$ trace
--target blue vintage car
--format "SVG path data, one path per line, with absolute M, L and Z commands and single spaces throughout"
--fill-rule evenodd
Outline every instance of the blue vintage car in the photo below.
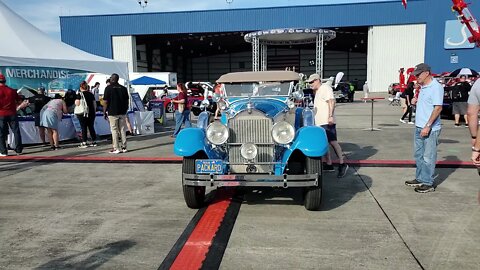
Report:
M 222 84 L 223 94 L 219 97 L 218 104 L 223 110 L 221 120 L 210 123 L 209 112 L 202 112 L 199 117 L 197 127 L 185 128 L 178 134 L 174 146 L 175 154 L 183 157 L 182 179 L 184 196 L 187 206 L 191 208 L 200 208 L 204 203 L 206 187 L 238 186 L 300 188 L 304 190 L 304 205 L 307 210 L 317 210 L 321 207 L 322 193 L 322 166 L 321 157 L 327 152 L 328 142 L 324 129 L 314 125 L 314 117 L 312 109 L 305 107 L 297 107 L 303 97 L 301 91 L 296 91 L 300 74 L 290 71 L 263 71 L 261 72 L 243 72 L 229 73 L 220 77 L 216 82 Z

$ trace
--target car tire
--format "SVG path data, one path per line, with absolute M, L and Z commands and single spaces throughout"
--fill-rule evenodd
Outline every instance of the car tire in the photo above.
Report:
M 322 187 L 323 183 L 322 162 L 321 158 L 313 158 L 307 157 L 305 167 L 306 165 L 306 173 L 309 174 L 318 173 L 318 186 L 309 187 L 305 188 L 304 205 L 307 210 L 312 211 L 316 211 L 320 210 L 321 205 L 322 201 Z
M 185 202 L 188 207 L 193 209 L 197 209 L 201 208 L 204 204 L 205 198 L 205 192 L 206 188 L 203 186 L 189 186 L 183 184 L 183 191 Z M 184 157 L 182 165 L 182 172 L 189 174 L 195 174 L 195 160 L 203 157 L 195 156 L 190 157 Z
M 166 106 L 166 112 L 169 113 L 173 113 L 175 109 L 174 110 L 174 106 L 173 102 L 169 102 Z

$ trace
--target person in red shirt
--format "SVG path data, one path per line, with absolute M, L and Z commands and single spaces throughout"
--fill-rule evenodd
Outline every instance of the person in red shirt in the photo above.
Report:
M 0 74 L 0 157 L 4 157 L 8 155 L 6 143 L 8 132 L 9 126 L 13 133 L 15 141 L 15 151 L 17 155 L 22 153 L 23 148 L 22 143 L 19 125 L 17 117 L 17 106 L 21 104 L 22 101 L 16 91 L 6 85 L 6 79 L 3 74 Z
M 175 104 L 175 121 L 176 123 L 174 132 L 171 137 L 175 138 L 181 130 L 182 124 L 184 124 L 186 128 L 191 127 L 190 116 L 190 109 L 188 100 L 187 89 L 183 83 L 177 83 L 177 89 L 179 92 L 178 96 L 171 101 Z

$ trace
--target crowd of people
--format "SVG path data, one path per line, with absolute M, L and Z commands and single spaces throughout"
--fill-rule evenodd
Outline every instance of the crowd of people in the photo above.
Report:
M 118 83 L 119 78 L 118 74 L 112 74 L 105 89 L 103 97 L 103 105 L 99 101 L 99 83 L 95 83 L 91 90 L 86 81 L 81 82 L 78 90 L 72 97 L 68 90 L 63 97 L 59 94 L 55 94 L 53 98 L 48 97 L 45 92 L 45 88 L 40 87 L 38 93 L 28 99 L 22 98 L 15 89 L 8 87 L 4 75 L 0 74 L 0 156 L 8 156 L 7 137 L 10 128 L 14 139 L 12 147 L 17 155 L 22 154 L 23 146 L 17 112 L 33 104 L 32 115 L 42 143 L 54 150 L 60 149 L 59 124 L 65 114 L 73 113 L 80 123 L 81 131 L 81 142 L 78 148 L 84 148 L 97 146 L 97 135 L 94 126 L 97 109 L 102 108 L 104 117 L 109 123 L 112 136 L 112 149 L 110 153 L 115 154 L 127 152 L 126 130 L 133 134 L 127 115 L 129 107 L 129 96 L 127 88 Z M 89 134 L 90 140 L 87 144 Z

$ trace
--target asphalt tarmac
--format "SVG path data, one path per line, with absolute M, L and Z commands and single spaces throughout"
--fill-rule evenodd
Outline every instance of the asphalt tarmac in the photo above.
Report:
M 223 191 L 210 191 L 210 207 L 200 210 L 189 209 L 184 204 L 181 183 L 181 165 L 177 158 L 165 163 L 160 158 L 173 158 L 172 120 L 167 126 L 159 126 L 155 135 L 128 137 L 128 153 L 116 155 L 108 154 L 109 141 L 103 140 L 97 148 L 78 149 L 76 143 L 66 142 L 61 150 L 53 151 L 41 146 L 27 146 L 20 160 L 13 157 L 0 159 L 0 269 L 165 269 L 188 265 L 198 259 L 205 269 L 477 269 L 480 264 L 480 217 L 478 195 L 480 178 L 476 169 L 453 165 L 468 163 L 470 152 L 468 131 L 465 127 L 455 128 L 451 120 L 445 120 L 440 140 L 438 159 L 452 165 L 437 169 L 436 192 L 420 195 L 402 183 L 414 177 L 415 169 L 410 166 L 387 166 L 396 162 L 412 160 L 413 126 L 399 122 L 400 108 L 388 105 L 387 100 L 374 103 L 374 126 L 382 131 L 363 131 L 370 126 L 370 104 L 358 101 L 350 104 L 339 104 L 336 108 L 338 137 L 348 159 L 358 161 L 379 161 L 379 166 L 351 166 L 345 178 L 337 179 L 334 173 L 324 174 L 324 197 L 321 211 L 311 212 L 305 210 L 301 201 L 301 191 L 292 189 L 238 190 L 223 212 L 219 212 L 221 225 L 202 228 L 202 223 L 209 214 L 218 210 L 222 202 L 215 202 Z M 182 262 L 175 261 L 183 249 L 196 245 L 209 247 L 209 252 L 203 257 L 197 254 Z M 192 234 L 206 235 L 213 230 L 215 236 L 207 242 L 193 242 Z M 52 161 L 40 161 L 41 157 L 55 157 Z M 388 165 L 380 166 L 380 160 Z

